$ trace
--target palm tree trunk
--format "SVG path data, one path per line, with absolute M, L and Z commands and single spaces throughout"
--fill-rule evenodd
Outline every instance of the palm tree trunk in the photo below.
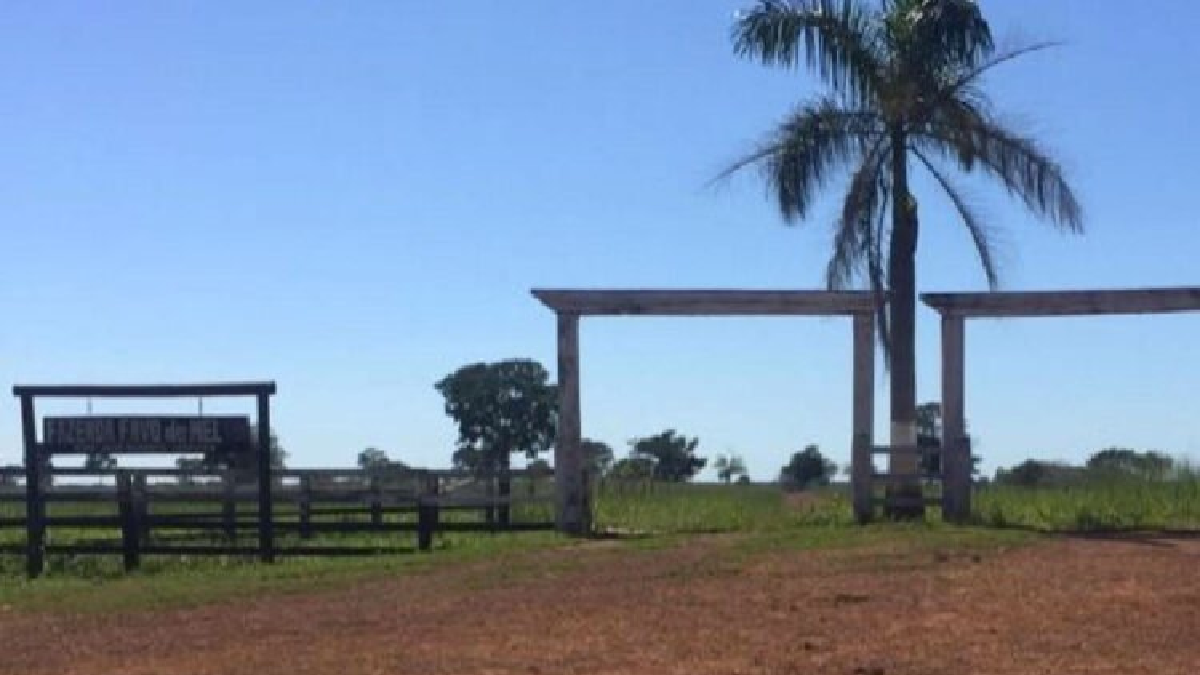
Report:
M 916 422 L 916 379 L 915 346 L 916 276 L 915 261 L 918 233 L 916 204 L 908 189 L 907 140 L 903 129 L 892 130 L 892 169 L 893 223 L 888 265 L 889 307 L 891 370 L 890 379 L 891 445 L 911 447 L 917 445 Z M 922 495 L 920 482 L 915 480 L 895 487 L 890 493 L 910 503 L 888 509 L 888 516 L 909 518 L 924 516 L 924 506 L 918 501 Z M 889 468 L 891 474 L 917 475 L 919 471 L 919 457 L 909 454 L 890 457 Z

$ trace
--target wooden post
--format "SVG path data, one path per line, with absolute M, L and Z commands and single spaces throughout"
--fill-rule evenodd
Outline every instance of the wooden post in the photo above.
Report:
M 857 313 L 853 320 L 853 378 L 852 499 L 855 517 L 861 524 L 869 521 L 873 515 L 873 487 L 871 478 L 873 473 L 872 447 L 874 402 L 874 316 L 869 313 Z
M 438 524 L 439 517 L 438 508 L 438 479 L 436 474 L 427 474 L 424 487 L 418 498 L 418 550 L 427 552 L 432 549 L 433 540 Z
M 964 382 L 965 342 L 964 320 L 962 316 L 950 314 L 942 317 L 942 413 L 943 431 L 941 460 L 943 475 L 943 518 L 953 522 L 964 522 L 970 514 L 970 451 L 965 437 Z
M 511 474 L 510 461 L 507 457 L 500 465 L 497 480 L 497 490 L 500 501 L 498 509 L 498 525 L 500 529 L 508 529 L 511 524 L 511 504 L 512 481 Z
M 257 396 L 258 452 L 257 462 L 258 472 L 258 512 L 259 556 L 261 561 L 269 563 L 274 562 L 275 553 L 274 548 L 272 481 L 271 430 L 269 395 L 260 392 Z
M 959 491 L 956 498 L 957 500 L 955 522 L 966 524 L 970 520 L 972 508 L 972 442 L 964 427 L 964 431 L 957 452 L 957 468 Z
M 26 495 L 25 505 L 26 513 L 26 541 L 27 573 L 30 578 L 35 578 L 41 574 L 44 568 L 45 507 L 42 478 L 43 463 L 37 442 L 36 417 L 33 397 L 29 395 L 21 395 L 20 400 L 24 448 Z
M 557 508 L 556 519 L 557 529 L 561 532 L 572 535 L 584 535 L 590 531 L 590 515 L 587 511 L 586 485 L 583 479 L 583 467 L 581 443 L 578 338 L 579 314 L 560 312 L 557 316 L 558 377 L 559 414 L 555 456 L 556 504 Z
M 116 480 L 119 518 L 121 523 L 122 543 L 124 570 L 128 572 L 136 569 L 140 563 L 140 529 L 133 477 L 130 472 L 123 470 L 117 472 Z
M 299 535 L 301 539 L 307 540 L 312 538 L 311 516 L 311 504 L 312 496 L 311 475 L 305 474 L 300 477 L 298 511 L 299 509 Z
M 373 528 L 381 529 L 383 524 L 382 499 L 380 481 L 378 475 L 371 475 L 368 479 L 369 500 L 370 521 Z
M 141 541 L 148 542 L 150 537 L 149 494 L 146 476 L 140 473 L 133 473 L 132 478 L 132 501 L 138 535 Z
M 482 472 L 484 472 L 480 478 L 483 484 L 484 502 L 483 514 L 485 523 L 488 527 L 489 532 L 495 532 L 496 518 L 495 500 L 496 492 L 496 480 L 497 472 L 494 465 L 494 460 L 488 460 Z
M 225 535 L 230 542 L 235 542 L 237 535 L 236 510 L 236 483 L 234 471 L 230 467 L 222 470 L 222 518 Z

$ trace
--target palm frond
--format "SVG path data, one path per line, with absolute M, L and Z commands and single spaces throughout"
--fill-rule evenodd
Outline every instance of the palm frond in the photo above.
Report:
M 995 291 L 1000 285 L 999 269 L 995 257 L 995 248 L 990 228 L 984 222 L 980 215 L 957 186 L 920 150 L 913 149 L 914 154 L 934 178 L 952 202 L 973 241 L 980 263 L 990 288 Z
M 955 75 L 933 95 L 917 114 L 917 119 L 922 119 L 925 113 L 936 110 L 944 102 L 962 98 L 987 99 L 980 90 L 972 89 L 987 72 L 999 66 L 1026 55 L 1061 46 L 1060 42 L 1039 42 L 1026 45 L 1010 47 L 989 56 L 981 62 Z
M 958 162 L 964 172 L 977 168 L 1001 182 L 1013 196 L 1019 197 L 1032 212 L 1069 231 L 1083 232 L 1083 210 L 1060 165 L 1034 139 L 1004 128 L 1000 123 L 967 102 L 956 100 L 940 107 L 938 114 L 928 126 L 913 135 L 915 143 L 923 150 L 933 150 Z
M 891 6 L 889 20 L 894 43 L 904 55 L 910 70 L 922 70 L 927 72 L 948 67 L 969 67 L 988 57 L 994 49 L 994 42 L 990 27 L 975 0 L 900 0 Z
M 843 204 L 842 211 L 834 226 L 833 252 L 826 268 L 826 285 L 831 290 L 840 290 L 852 287 L 860 272 L 866 271 L 868 278 L 872 277 L 869 270 L 873 262 L 878 262 L 879 248 L 876 239 L 875 223 L 881 210 L 885 210 L 887 202 L 881 198 L 886 188 L 886 180 L 883 160 L 887 155 L 886 136 L 882 136 L 866 151 L 863 161 L 852 177 Z
M 887 291 L 884 273 L 883 248 L 885 225 L 890 199 L 890 176 L 886 170 L 885 159 L 891 155 L 887 135 L 881 135 L 875 143 L 864 152 L 864 160 L 851 179 L 840 217 L 836 220 L 832 254 L 826 269 L 826 285 L 831 291 L 851 288 L 858 277 L 864 277 L 870 289 L 879 298 L 877 320 L 885 364 L 890 364 L 890 333 L 886 305 L 883 299 Z
M 735 22 L 732 36 L 735 53 L 741 56 L 756 59 L 767 65 L 796 66 L 803 51 L 807 62 L 834 91 L 856 102 L 871 100 L 878 90 L 884 69 L 885 60 L 880 52 L 877 36 L 878 18 L 873 12 L 856 0 L 760 0 L 752 9 L 739 13 Z
M 869 284 L 876 297 L 876 318 L 879 329 L 879 339 L 882 346 L 885 366 L 891 368 L 891 335 L 889 314 L 886 299 L 887 292 L 885 282 L 883 255 L 884 230 L 888 209 L 882 207 L 878 212 L 873 234 L 871 251 L 867 258 L 867 267 Z M 889 204 L 891 197 L 891 186 L 884 180 L 880 197 L 882 203 Z
M 833 171 L 851 162 L 861 153 L 865 143 L 871 142 L 881 133 L 882 127 L 877 115 L 868 111 L 845 110 L 832 100 L 824 99 L 801 107 L 788 117 L 759 148 L 733 163 L 719 174 L 713 181 L 721 181 L 750 166 L 759 167 L 785 221 L 792 222 L 806 215 L 817 192 Z

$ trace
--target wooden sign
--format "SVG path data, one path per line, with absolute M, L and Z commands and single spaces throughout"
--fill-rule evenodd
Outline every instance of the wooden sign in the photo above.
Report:
M 48 417 L 43 420 L 42 451 L 51 454 L 232 454 L 247 451 L 251 441 L 249 418 L 236 416 L 89 416 Z

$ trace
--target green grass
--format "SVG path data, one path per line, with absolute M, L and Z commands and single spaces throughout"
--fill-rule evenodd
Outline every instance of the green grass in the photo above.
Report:
M 1020 527 L 1043 531 L 1104 531 L 1164 529 L 1192 529 L 1200 527 L 1200 477 L 1189 475 L 1179 480 L 1169 481 L 1107 480 L 1060 487 L 1029 488 L 1001 486 L 982 488 L 975 493 L 973 501 L 975 519 L 978 524 L 993 527 Z
M 698 534 L 731 534 L 725 545 L 727 569 L 736 571 L 742 562 L 772 552 L 855 547 L 913 552 L 991 550 L 1036 540 L 1038 531 L 1200 528 L 1200 480 L 1193 476 L 1176 482 L 1109 482 L 1070 487 L 1030 489 L 991 486 L 975 492 L 974 527 L 954 527 L 940 523 L 933 514 L 928 523 L 855 526 L 846 493 L 830 489 L 799 506 L 787 503 L 773 486 L 663 485 L 600 485 L 595 496 L 596 528 L 619 536 L 617 554 L 649 553 L 678 545 Z M 508 534 L 464 533 L 440 535 L 433 553 L 386 555 L 364 558 L 286 558 L 271 567 L 243 557 L 145 557 L 140 571 L 126 575 L 117 556 L 48 556 L 48 574 L 32 583 L 24 579 L 24 562 L 21 556 L 0 556 L 0 605 L 17 609 L 90 612 L 188 606 L 268 593 L 311 592 L 384 576 L 422 573 L 433 568 L 473 561 L 493 561 L 495 569 L 512 568 L 524 553 L 578 544 L 550 533 Z M 415 543 L 414 533 L 363 534 L 319 536 L 312 544 L 409 546 Z M 56 542 L 101 535 L 116 540 L 119 533 L 56 528 L 50 532 Z M 522 577 L 519 571 L 486 573 L 476 582 L 485 586 Z M 0 530 L 0 543 L 21 543 L 25 535 L 20 529 Z M 549 506 L 517 515 L 526 519 L 547 519 Z M 575 562 L 562 562 L 536 573 L 555 573 L 574 568 Z M 74 512 L 107 512 L 107 506 L 79 506 Z M 7 515 L 19 515 L 19 505 L 0 505 Z M 298 543 L 286 536 L 281 543 Z
M 598 528 L 657 534 L 688 534 L 734 532 L 756 532 L 808 526 L 846 526 L 854 522 L 846 496 L 833 491 L 824 493 L 822 502 L 813 509 L 794 509 L 785 504 L 777 487 L 766 485 L 728 485 L 654 484 L 619 485 L 601 484 L 597 491 L 595 513 Z
M 493 534 L 485 533 L 443 533 L 436 536 L 431 556 L 404 553 L 355 558 L 284 557 L 276 566 L 260 566 L 254 556 L 144 556 L 134 578 L 185 577 L 197 583 L 207 577 L 219 578 L 218 586 L 231 577 L 235 589 L 244 583 L 268 587 L 277 576 L 281 586 L 287 586 L 293 576 L 322 576 L 391 571 L 395 568 L 421 567 L 430 559 L 449 559 L 474 552 L 482 555 L 563 540 L 549 533 Z M 45 572 L 35 585 L 25 583 L 25 562 L 22 555 L 0 555 L 0 604 L 34 587 L 79 587 L 126 578 L 120 556 L 47 554 Z M 340 546 L 393 548 L 416 547 L 416 532 L 317 533 L 311 540 L 301 540 L 296 533 L 279 531 L 275 542 L 280 546 Z M 117 528 L 77 528 L 53 526 L 47 530 L 47 543 L 68 544 L 84 540 L 120 543 L 121 534 Z M 228 544 L 220 532 L 193 530 L 156 531 L 151 543 Z M 48 515 L 115 515 L 115 506 L 101 503 L 49 504 Z M 552 507 L 547 504 L 516 505 L 513 510 L 514 522 L 553 521 Z M 151 505 L 152 514 L 212 511 L 220 507 L 213 504 L 165 503 Z M 0 528 L 0 545 L 24 545 L 25 535 L 23 528 Z M 481 514 L 449 510 L 441 515 L 443 522 L 481 520 Z M 315 515 L 314 522 L 367 521 L 365 514 L 346 516 Z M 23 504 L 0 503 L 0 515 L 10 517 L 24 515 Z M 253 547 L 257 541 L 253 529 L 241 529 L 236 544 Z M 296 521 L 294 506 L 278 505 L 276 516 Z M 415 521 L 415 514 L 386 514 L 385 522 Z
M 428 554 L 394 555 L 360 558 L 290 558 L 269 566 L 227 557 L 209 557 L 186 561 L 169 558 L 148 558 L 144 568 L 131 574 L 80 574 L 78 569 L 50 573 L 32 582 L 14 574 L 0 579 L 0 607 L 41 611 L 106 612 L 185 607 L 265 594 L 281 594 L 336 589 L 365 579 L 424 572 L 448 564 L 456 564 L 571 544 L 568 540 L 551 533 L 522 533 L 497 535 L 447 535 L 438 551 Z

